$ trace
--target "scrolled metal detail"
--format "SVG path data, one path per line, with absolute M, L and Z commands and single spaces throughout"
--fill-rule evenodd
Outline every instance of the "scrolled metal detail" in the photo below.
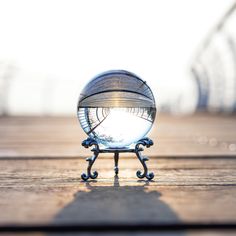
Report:
M 88 148 L 92 146 L 93 144 L 95 147 L 95 148 L 91 150 L 94 151 L 99 152 L 99 146 L 96 140 L 90 137 L 87 138 L 87 139 L 82 142 L 82 146 L 85 146 L 83 147 Z
M 141 155 L 141 151 L 144 149 L 139 146 L 141 145 L 148 148 L 153 145 L 153 141 L 149 138 L 144 138 L 140 140 L 139 140 L 135 146 L 135 151 L 136 155 L 141 163 L 143 167 L 144 170 L 143 173 L 139 170 L 136 172 L 136 174 L 138 178 L 142 178 L 146 177 L 149 181 L 150 180 L 154 178 L 154 173 L 152 172 L 148 173 L 148 169 L 146 164 L 145 162 L 149 160 L 148 157 L 144 156 Z
M 139 146 L 142 145 L 147 147 L 148 148 L 154 144 L 152 140 L 150 138 L 146 137 L 142 139 L 141 139 L 136 143 L 135 148 L 136 150 L 140 148 Z M 143 150 L 142 148 L 141 150 Z
M 128 152 L 135 153 L 142 165 L 144 170 L 143 172 L 139 170 L 136 173 L 137 177 L 142 179 L 146 177 L 149 181 L 150 180 L 154 178 L 154 174 L 152 172 L 148 173 L 148 169 L 146 163 L 144 162 L 148 161 L 148 157 L 140 155 L 142 154 L 140 153 L 144 150 L 143 147 L 147 147 L 148 148 L 153 145 L 153 141 L 149 138 L 144 138 L 140 140 L 136 143 L 135 148 L 121 149 L 99 149 L 99 145 L 95 139 L 88 137 L 90 138 L 88 138 L 82 142 L 82 146 L 86 147 L 84 148 L 88 148 L 92 146 L 94 146 L 95 147 L 90 150 L 95 154 L 93 156 L 86 159 L 86 161 L 88 161 L 87 173 L 82 173 L 81 178 L 85 181 L 86 181 L 90 178 L 92 179 L 96 179 L 98 175 L 98 171 L 91 172 L 92 167 L 97 158 L 100 152 L 101 153 L 114 153 L 114 155 L 115 167 L 114 165 L 115 176 L 117 176 L 119 172 L 118 162 L 119 160 L 119 154 L 122 153 L 126 153 Z M 142 147 L 139 146 L 144 146 Z
M 93 151 L 94 155 L 91 157 L 86 159 L 86 161 L 88 161 L 87 174 L 85 173 L 82 174 L 81 177 L 84 181 L 88 180 L 89 178 L 94 179 L 96 179 L 98 175 L 98 172 L 96 171 L 95 170 L 92 174 L 91 171 L 92 167 L 99 153 L 99 146 L 96 140 L 92 138 L 88 137 L 90 138 L 88 138 L 82 142 L 82 146 L 85 146 L 83 147 L 88 148 L 94 145 L 95 147 L 90 151 Z

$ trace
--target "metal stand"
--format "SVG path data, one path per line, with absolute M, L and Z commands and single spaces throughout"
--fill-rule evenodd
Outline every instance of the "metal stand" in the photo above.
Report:
M 154 178 L 154 173 L 150 172 L 151 173 L 148 173 L 148 169 L 146 164 L 145 162 L 149 160 L 147 156 L 142 156 L 141 152 L 145 149 L 139 146 L 142 145 L 144 148 L 145 146 L 148 148 L 153 145 L 153 141 L 152 140 L 148 138 L 144 138 L 140 140 L 136 143 L 135 148 L 128 149 L 100 149 L 98 144 L 96 140 L 90 137 L 88 138 L 82 142 L 82 146 L 86 147 L 84 148 L 90 148 L 88 147 L 94 146 L 94 148 L 90 150 L 95 154 L 91 157 L 86 159 L 89 163 L 88 162 L 87 173 L 82 173 L 81 178 L 85 181 L 89 179 L 89 178 L 93 179 L 97 179 L 98 174 L 97 170 L 92 173 L 91 174 L 91 169 L 93 165 L 99 154 L 100 153 L 114 153 L 114 159 L 115 165 L 114 170 L 116 175 L 118 175 L 119 171 L 118 163 L 119 159 L 119 153 L 123 153 L 128 152 L 135 153 L 137 157 L 141 163 L 143 167 L 143 173 L 139 169 L 136 173 L 136 174 L 138 178 L 142 178 L 146 177 L 149 181 L 150 180 Z

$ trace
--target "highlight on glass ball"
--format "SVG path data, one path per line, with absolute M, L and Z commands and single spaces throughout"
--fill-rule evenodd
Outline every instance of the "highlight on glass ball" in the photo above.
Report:
M 97 76 L 88 83 L 83 90 L 80 96 L 78 104 L 78 117 L 81 125 L 86 134 L 94 139 L 105 147 L 110 148 L 124 148 L 136 142 L 145 136 L 151 128 L 156 115 L 156 108 L 153 94 L 149 86 L 141 79 L 132 73 L 125 71 L 109 71 Z
M 115 165 L 115 173 L 118 174 L 118 165 L 119 153 L 124 152 L 132 152 L 136 154 L 144 168 L 144 172 L 138 171 L 137 175 L 140 179 L 145 177 L 149 179 L 153 178 L 153 173 L 148 174 L 147 168 L 145 162 L 148 159 L 141 156 L 141 152 L 143 149 L 139 147 L 141 145 L 149 147 L 153 144 L 152 140 L 145 137 L 151 128 L 155 119 L 156 111 L 155 99 L 151 90 L 147 83 L 136 75 L 130 72 L 122 70 L 111 70 L 98 75 L 94 78 L 85 86 L 80 95 L 77 108 L 77 115 L 82 128 L 89 137 L 81 144 L 87 148 L 93 145 L 96 147 L 92 150 L 94 154 L 93 158 L 88 159 L 89 163 L 87 174 L 81 175 L 82 179 L 86 180 L 89 178 L 97 178 L 97 172 L 91 173 L 91 168 L 99 153 L 109 152 L 114 153 Z

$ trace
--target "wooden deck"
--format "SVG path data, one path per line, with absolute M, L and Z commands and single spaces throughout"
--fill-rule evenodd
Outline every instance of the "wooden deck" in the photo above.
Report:
M 15 117 L 0 117 L 0 232 L 8 235 L 23 234 L 27 231 L 32 235 L 59 235 L 66 232 L 70 235 L 75 235 L 82 232 L 82 235 L 92 235 L 96 234 L 119 235 L 236 235 L 236 116 L 215 116 L 200 114 L 194 116 L 182 117 L 159 116 L 150 136 L 156 145 L 144 151 L 151 158 L 147 163 L 150 170 L 155 172 L 154 181 L 141 181 L 137 179 L 135 173 L 141 166 L 134 155 L 122 154 L 119 162 L 120 172 L 118 178 L 114 177 L 113 166 L 114 162 L 110 154 L 100 155 L 94 167 L 99 173 L 97 181 L 82 182 L 80 176 L 86 167 L 85 157 L 91 155 L 90 151 L 81 147 L 80 143 L 86 137 L 75 118 Z

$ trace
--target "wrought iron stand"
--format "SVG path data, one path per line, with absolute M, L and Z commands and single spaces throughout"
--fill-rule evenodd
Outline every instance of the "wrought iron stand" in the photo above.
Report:
M 97 179 L 98 174 L 97 170 L 92 173 L 91 174 L 91 169 L 99 154 L 100 153 L 114 153 L 114 157 L 115 165 L 114 170 L 116 175 L 118 175 L 119 171 L 118 163 L 119 159 L 119 153 L 123 153 L 128 152 L 135 153 L 137 157 L 141 163 L 144 169 L 143 172 L 139 170 L 136 173 L 136 174 L 138 178 L 142 178 L 146 177 L 149 181 L 150 180 L 154 178 L 154 173 L 150 172 L 151 173 L 148 173 L 148 169 L 146 163 L 144 162 L 148 161 L 148 157 L 144 156 L 141 155 L 141 153 L 144 149 L 139 145 L 145 146 L 148 148 L 153 145 L 153 141 L 152 140 L 148 138 L 144 138 L 140 140 L 136 143 L 135 147 L 130 149 L 100 149 L 98 144 L 96 140 L 90 137 L 88 138 L 82 142 L 82 146 L 86 147 L 84 148 L 90 148 L 88 147 L 94 146 L 95 147 L 90 150 L 93 152 L 93 156 L 85 160 L 88 161 L 87 173 L 82 173 L 81 178 L 85 181 L 89 179 L 89 178 L 93 179 Z

